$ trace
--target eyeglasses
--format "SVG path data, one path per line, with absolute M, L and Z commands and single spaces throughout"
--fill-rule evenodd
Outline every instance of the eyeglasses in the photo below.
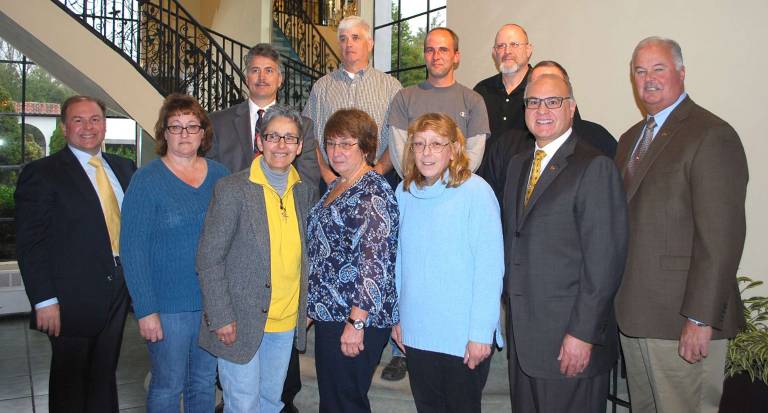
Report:
M 509 49 L 516 49 L 522 46 L 528 45 L 530 43 L 526 42 L 521 43 L 517 42 L 512 42 L 508 43 L 501 43 L 495 44 L 493 48 L 497 51 L 505 51 Z
M 442 143 L 434 142 L 427 144 L 424 142 L 413 142 L 411 145 L 411 150 L 416 153 L 423 153 L 427 147 L 429 148 L 431 153 L 438 154 L 442 152 L 450 143 Z
M 177 135 L 181 134 L 183 130 L 188 132 L 187 133 L 192 135 L 200 133 L 203 129 L 203 127 L 199 125 L 189 125 L 184 127 L 177 125 L 166 126 L 167 131 L 172 134 Z
M 335 149 L 340 149 L 344 151 L 347 151 L 351 149 L 355 146 L 358 145 L 358 142 L 340 142 L 326 141 L 325 144 L 326 151 L 327 151 L 331 149 L 337 150 Z
M 298 144 L 300 139 L 298 136 L 290 135 L 280 135 L 276 133 L 266 133 L 262 135 L 262 136 L 265 141 L 273 143 L 279 143 L 280 140 L 283 140 L 287 144 Z
M 567 97 L 551 96 L 553 97 L 537 98 L 533 97 L 525 98 L 524 102 L 526 109 L 538 109 L 541 105 L 542 101 L 547 109 L 556 109 L 561 107 L 564 100 L 568 99 L 572 99 L 572 97 Z

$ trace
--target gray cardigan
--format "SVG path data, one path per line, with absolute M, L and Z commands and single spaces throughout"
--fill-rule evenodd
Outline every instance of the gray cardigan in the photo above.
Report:
M 214 355 L 236 363 L 245 363 L 252 359 L 260 345 L 265 326 L 271 298 L 271 273 L 269 231 L 263 187 L 249 181 L 250 168 L 218 180 L 207 212 L 196 259 L 196 268 L 199 275 L 204 307 L 204 316 L 201 324 L 199 345 Z M 305 243 L 306 217 L 318 195 L 314 186 L 299 181 L 293 188 L 294 199 L 302 244 L 300 298 L 295 340 L 295 346 L 300 351 L 304 351 L 306 346 L 306 307 L 308 264 Z M 227 347 L 219 341 L 215 330 L 237 320 L 237 337 L 233 345 Z

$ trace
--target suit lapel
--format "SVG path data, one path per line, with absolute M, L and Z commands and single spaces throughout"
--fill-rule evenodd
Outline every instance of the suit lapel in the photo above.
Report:
M 632 199 L 647 173 L 658 157 L 662 152 L 681 125 L 681 123 L 688 115 L 693 104 L 688 96 L 670 114 L 652 142 L 645 157 L 637 167 L 637 171 L 632 178 L 627 184 L 626 192 L 628 201 Z M 631 156 L 633 145 L 627 157 Z M 640 139 L 638 135 L 634 140 Z
M 573 153 L 577 139 L 574 132 L 563 144 L 554 155 L 547 165 L 545 169 L 541 171 L 541 174 L 527 205 L 524 208 L 521 224 L 522 225 L 532 209 L 534 208 L 538 200 L 556 178 L 567 165 L 567 158 Z
M 254 131 L 251 130 L 249 104 L 247 100 L 237 106 L 236 115 L 233 121 L 238 140 L 242 149 L 243 159 L 243 165 L 249 165 L 253 157 L 253 147 Z
M 78 160 L 68 147 L 66 147 L 56 154 L 62 163 L 64 168 L 67 172 L 78 191 L 82 194 L 84 199 L 88 205 L 98 207 L 99 214 L 102 214 L 100 201 L 97 193 L 87 174 Z

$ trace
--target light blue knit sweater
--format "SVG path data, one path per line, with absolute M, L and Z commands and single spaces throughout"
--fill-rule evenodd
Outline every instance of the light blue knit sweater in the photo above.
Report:
M 495 336 L 499 346 L 504 344 L 499 330 L 500 300 L 504 268 L 503 242 L 499 206 L 491 187 L 477 175 L 473 176 L 457 188 L 449 188 L 441 181 L 420 189 L 411 183 L 410 192 L 404 192 L 402 182 L 396 192 L 400 214 L 400 234 L 396 270 L 396 279 L 399 296 L 400 316 L 404 343 L 410 347 L 464 357 L 466 342 L 491 343 Z

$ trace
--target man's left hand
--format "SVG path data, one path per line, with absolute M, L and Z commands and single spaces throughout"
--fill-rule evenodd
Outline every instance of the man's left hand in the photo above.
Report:
M 560 351 L 557 359 L 560 361 L 560 372 L 568 377 L 573 377 L 581 373 L 585 370 L 589 363 L 591 355 L 592 344 L 581 340 L 568 334 L 566 334 L 561 345 Z
M 712 326 L 699 326 L 690 320 L 687 320 L 683 328 L 679 342 L 679 347 L 678 349 L 680 357 L 692 364 L 695 364 L 708 356 L 708 348 L 712 333 Z

